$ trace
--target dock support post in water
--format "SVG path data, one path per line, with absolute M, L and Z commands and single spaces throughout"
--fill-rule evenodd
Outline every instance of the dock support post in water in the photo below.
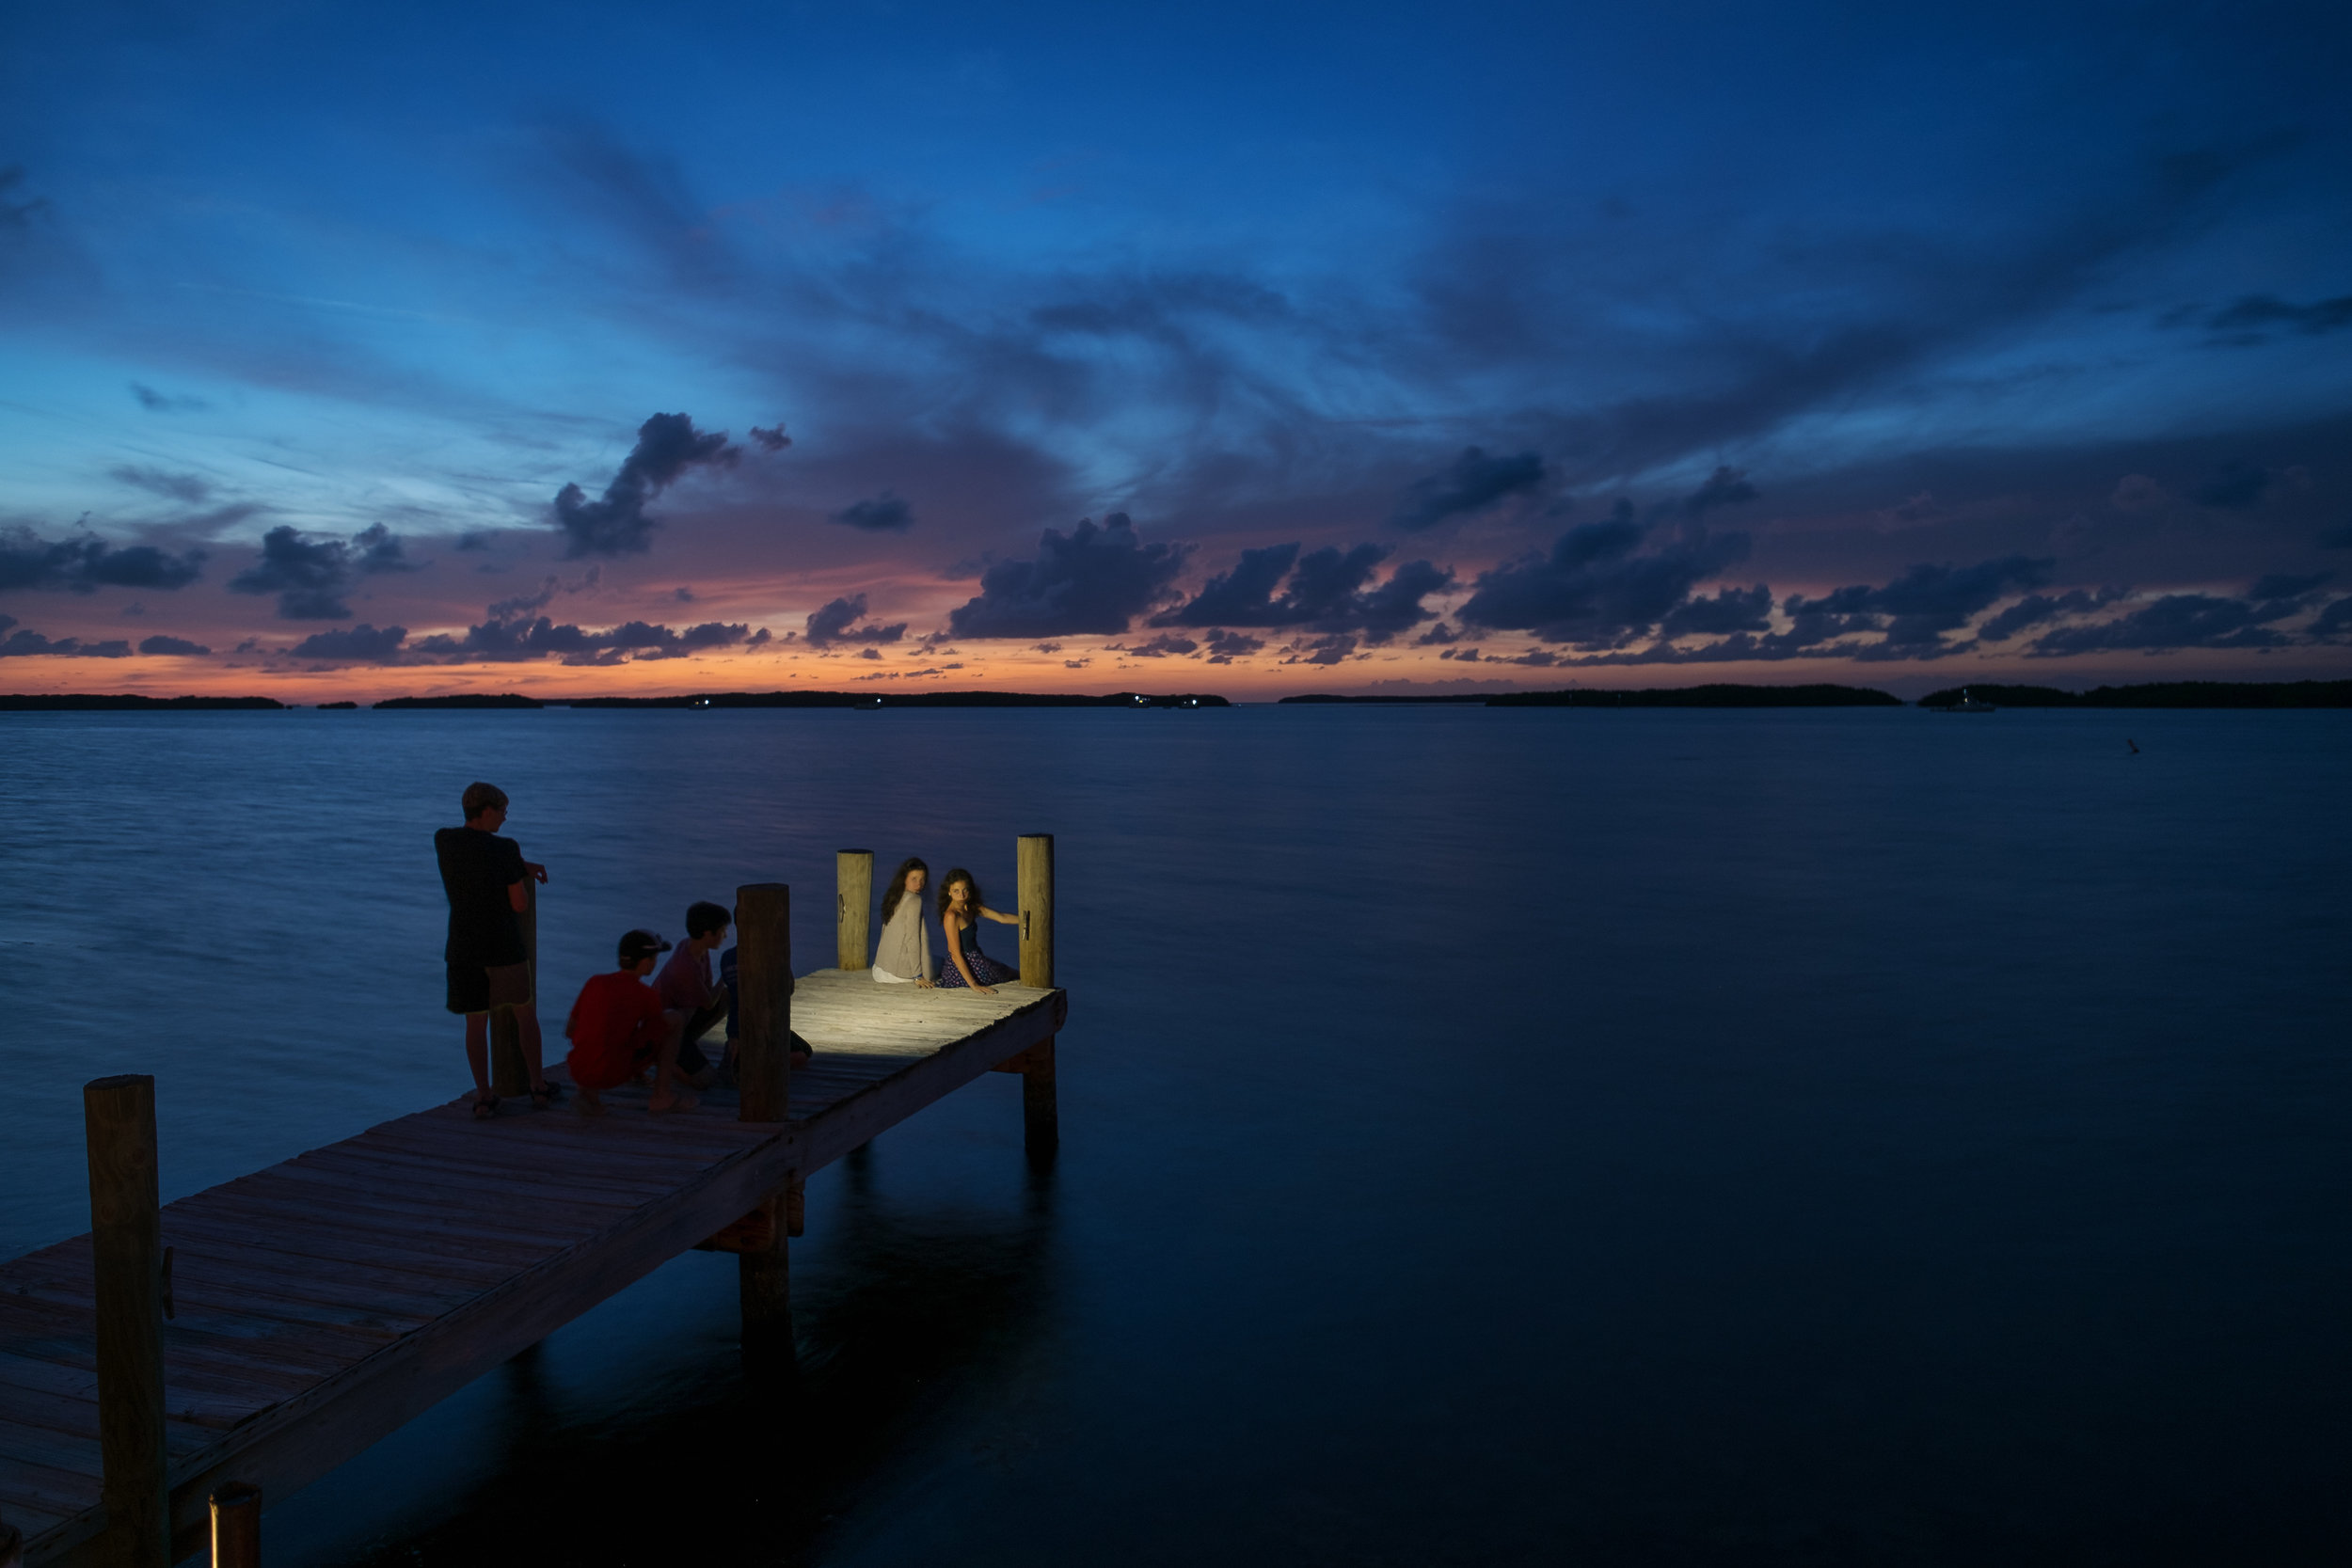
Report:
M 261 1568 L 260 1528 L 262 1495 L 258 1488 L 237 1482 L 215 1490 L 210 1497 L 211 1528 L 211 1568 Z
M 1017 838 L 1018 891 L 1020 917 L 1020 976 L 1022 985 L 1050 990 L 1054 985 L 1054 840 L 1052 834 L 1026 834 Z M 1058 1145 L 1057 1106 L 1055 1075 L 1055 1041 L 1050 1037 L 1026 1051 L 1022 1073 L 1025 1150 L 1034 1158 L 1052 1154 Z
M 789 943 L 789 887 L 782 883 L 762 883 L 739 886 L 737 901 L 740 1121 L 780 1123 L 786 1120 L 788 1092 L 791 999 L 794 988 Z M 781 1194 L 772 1194 L 761 1204 L 769 1244 L 738 1253 L 743 1344 L 747 1361 L 755 1371 L 788 1364 L 792 1358 L 787 1256 Z
M 108 1539 L 106 1560 L 122 1568 L 168 1568 L 173 1560 L 167 1485 L 161 1327 L 166 1306 L 166 1259 L 160 1237 L 160 1202 L 152 1077 L 122 1074 L 92 1081 L 84 1089 L 92 1227 L 96 1353 L 103 1503 Z
M 874 860 L 872 850 L 847 849 L 836 852 L 837 890 L 837 967 L 845 972 L 869 969 L 869 924 Z

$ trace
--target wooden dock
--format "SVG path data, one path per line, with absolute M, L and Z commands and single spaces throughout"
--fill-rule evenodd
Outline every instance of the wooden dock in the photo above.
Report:
M 739 1253 L 747 1357 L 790 1355 L 785 1258 L 805 1178 L 990 1069 L 1022 1072 L 1033 1148 L 1052 1141 L 1054 1039 L 1066 1016 L 1066 993 L 1051 988 L 1051 847 L 1044 839 L 1041 891 L 1023 944 L 1025 982 L 977 992 L 876 984 L 867 971 L 829 969 L 788 979 L 756 1057 L 748 974 L 743 1096 L 713 1090 L 696 1110 L 653 1116 L 640 1091 L 613 1093 L 600 1119 L 509 1101 L 498 1119 L 476 1122 L 461 1099 L 154 1209 L 151 1080 L 103 1080 L 91 1088 L 93 1234 L 0 1264 L 0 1565 L 15 1530 L 26 1564 L 164 1564 L 213 1546 L 222 1565 L 256 1562 L 257 1502 L 281 1499 L 675 1256 L 699 1244 Z M 147 1094 L 149 1258 L 121 1262 L 129 1229 L 108 1211 L 99 1106 L 120 1093 Z M 787 1028 L 804 1036 L 818 1054 L 781 1086 L 782 1119 L 750 1120 L 758 1075 L 781 1063 Z M 843 949 L 864 952 L 866 916 L 843 897 Z M 749 964 L 763 933 L 739 900 L 739 954 Z M 153 1372 L 140 1372 L 141 1335 L 160 1344 Z M 1024 839 L 1024 895 L 1031 889 L 1032 839 Z

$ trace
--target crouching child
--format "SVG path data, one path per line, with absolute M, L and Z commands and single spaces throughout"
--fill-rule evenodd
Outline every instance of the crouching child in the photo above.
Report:
M 590 977 L 575 1002 L 564 1032 L 573 1043 L 567 1062 L 577 1090 L 580 1114 L 592 1117 L 603 1114 L 600 1094 L 636 1078 L 650 1065 L 657 1075 L 648 1108 L 655 1112 L 691 1109 L 700 1101 L 677 1086 L 676 1054 L 685 1019 L 678 1011 L 665 1009 L 658 993 L 646 983 L 658 956 L 671 945 L 653 933 L 637 928 L 625 934 L 618 942 L 618 969 Z

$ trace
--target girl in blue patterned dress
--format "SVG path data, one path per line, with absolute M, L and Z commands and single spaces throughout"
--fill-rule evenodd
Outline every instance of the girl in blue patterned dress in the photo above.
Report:
M 976 881 L 966 869 L 950 869 L 940 889 L 938 905 L 950 962 L 942 965 L 934 985 L 941 989 L 972 989 L 981 994 L 993 994 L 993 985 L 1018 981 L 1018 972 L 986 957 L 978 948 L 977 926 L 980 918 L 1016 926 L 1019 918 L 986 908 Z

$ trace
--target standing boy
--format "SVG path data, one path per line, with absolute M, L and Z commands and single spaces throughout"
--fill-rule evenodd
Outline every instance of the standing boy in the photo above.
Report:
M 684 1016 L 663 1008 L 660 996 L 644 982 L 652 973 L 656 956 L 671 945 L 649 930 L 634 929 L 623 934 L 617 946 L 618 969 L 591 976 L 576 1000 L 564 1030 L 573 1042 L 567 1063 L 577 1093 L 579 1114 L 588 1117 L 604 1114 L 600 1094 L 632 1079 L 649 1064 L 657 1068 L 656 1083 L 647 1105 L 654 1112 L 691 1109 L 699 1103 L 696 1097 L 675 1088 L 677 1048 Z
M 551 1096 L 541 1064 L 542 1044 L 519 915 L 529 905 L 529 880 L 548 881 L 545 866 L 524 861 L 516 842 L 496 835 L 507 817 L 508 797 L 495 785 L 476 781 L 466 788 L 461 799 L 465 826 L 437 830 L 434 842 L 451 912 L 445 952 L 448 1011 L 465 1017 L 465 1048 L 476 1085 L 473 1114 L 478 1120 L 495 1117 L 497 1102 L 488 1080 L 487 1021 L 493 1006 L 513 1006 L 533 1101 L 544 1107 Z

